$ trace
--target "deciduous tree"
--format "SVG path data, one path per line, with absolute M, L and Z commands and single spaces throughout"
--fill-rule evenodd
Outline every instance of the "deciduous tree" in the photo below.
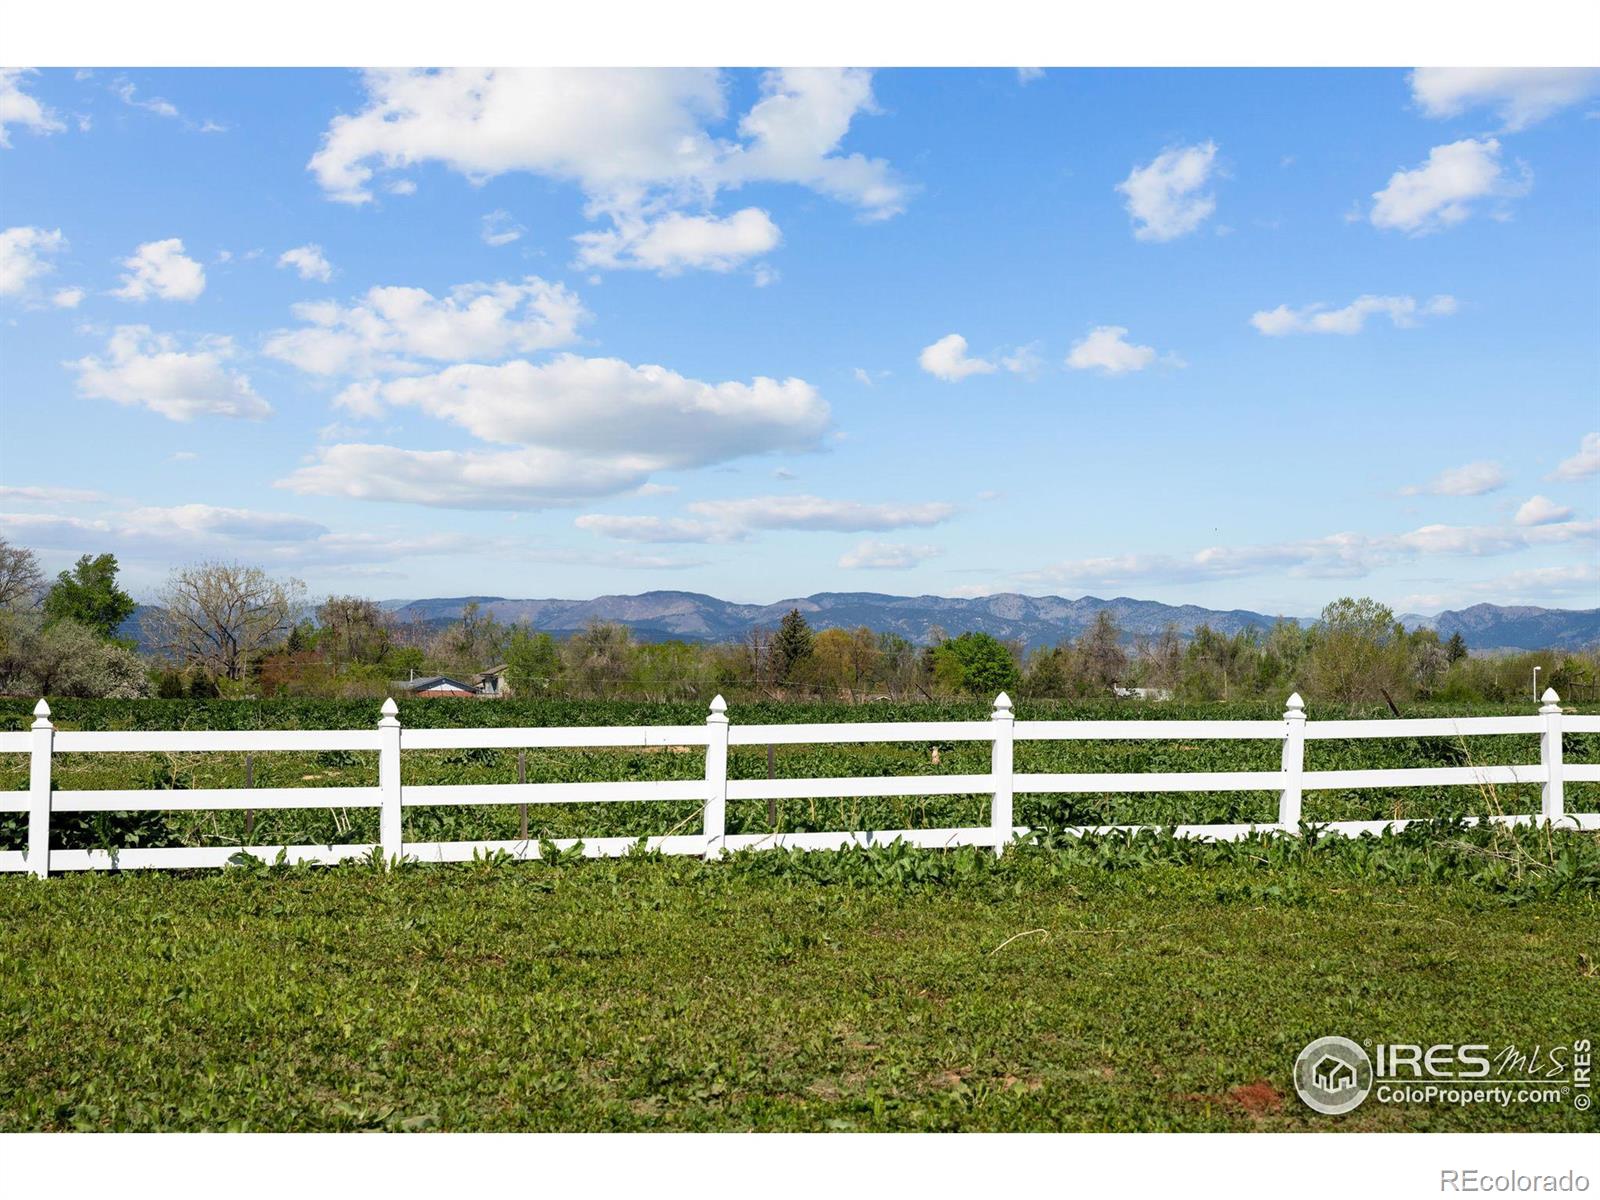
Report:
M 134 599 L 117 585 L 118 564 L 114 555 L 108 553 L 96 556 L 82 555 L 71 570 L 61 572 L 43 600 L 43 611 L 48 623 L 72 621 L 91 630 L 104 639 L 113 637 L 119 626 L 137 609 Z
M 0 610 L 30 609 L 37 604 L 43 587 L 43 573 L 32 550 L 11 544 L 0 537 Z
M 990 698 L 1004 690 L 1016 689 L 1019 681 L 1019 671 L 1016 661 L 1005 645 L 990 635 L 982 632 L 967 632 L 953 639 L 941 642 L 933 651 L 934 672 L 938 681 L 946 690 Z
M 381 661 L 390 650 L 393 641 L 388 616 L 375 601 L 361 596 L 329 596 L 316 610 L 318 628 L 317 647 L 336 668 L 350 664 L 373 664 Z
M 1316 631 L 1316 642 L 1309 659 L 1309 687 L 1315 698 L 1346 703 L 1370 702 L 1401 696 L 1409 673 L 1406 637 L 1390 609 L 1370 598 L 1342 598 L 1324 607 Z
M 304 585 L 297 579 L 275 580 L 258 567 L 212 561 L 176 570 L 159 598 L 153 621 L 154 642 L 169 658 L 231 680 L 242 680 L 255 657 L 284 639 L 294 622 Z

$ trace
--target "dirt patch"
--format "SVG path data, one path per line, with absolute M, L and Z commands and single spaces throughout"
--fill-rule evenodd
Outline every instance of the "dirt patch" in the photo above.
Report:
M 1264 1116 L 1281 1110 L 1285 1099 L 1269 1080 L 1262 1078 L 1251 1083 L 1230 1089 L 1227 1098 L 1244 1111 L 1253 1116 Z
M 1259 1118 L 1279 1112 L 1283 1108 L 1284 1096 L 1268 1079 L 1262 1078 L 1251 1083 L 1236 1086 L 1223 1095 L 1199 1093 L 1187 1093 L 1176 1098 L 1186 1102 L 1207 1104 L 1236 1109 L 1250 1116 Z

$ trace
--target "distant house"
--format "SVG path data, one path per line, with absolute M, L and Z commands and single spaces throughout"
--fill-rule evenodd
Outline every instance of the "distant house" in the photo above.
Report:
M 500 664 L 464 679 L 443 675 L 416 676 L 406 681 L 395 681 L 392 686 L 395 691 L 421 698 L 506 698 L 512 693 L 506 678 L 507 664 Z
M 1172 699 L 1172 693 L 1171 689 L 1140 687 L 1128 688 L 1114 685 L 1112 691 L 1117 698 L 1130 698 L 1143 700 L 1168 701 Z
M 442 675 L 431 675 L 413 678 L 407 681 L 395 681 L 394 688 L 416 697 L 426 698 L 439 697 L 471 697 L 477 695 L 477 689 L 474 683 Z
M 491 667 L 473 677 L 474 684 L 478 695 L 487 698 L 505 698 L 511 696 L 511 688 L 505 676 L 509 666 L 503 663 Z

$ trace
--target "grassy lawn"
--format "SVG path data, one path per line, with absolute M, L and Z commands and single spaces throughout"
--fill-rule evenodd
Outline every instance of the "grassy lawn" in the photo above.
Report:
M 928 1130 L 1593 1129 L 1594 1115 L 1555 1105 L 1506 1109 L 1365 1105 L 1346 1118 L 1317 1117 L 1292 1093 L 1293 1058 L 1312 1038 L 1334 1032 L 1366 1041 L 1552 1044 L 1600 1033 L 1600 848 L 1579 834 L 1554 844 L 1457 833 L 1452 840 L 1397 839 L 1365 849 L 1076 845 L 1010 852 L 1000 865 L 978 852 L 764 855 L 708 866 L 692 860 L 483 864 L 379 872 L 367 867 L 0 879 L 0 1129 Z

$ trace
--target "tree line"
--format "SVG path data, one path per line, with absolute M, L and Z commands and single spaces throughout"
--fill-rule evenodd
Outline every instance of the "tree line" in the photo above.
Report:
M 561 639 L 522 623 L 503 623 L 474 603 L 445 624 L 399 619 L 369 597 L 331 596 L 308 609 L 303 584 L 237 563 L 207 562 L 177 569 L 140 619 L 145 653 L 118 633 L 137 605 L 119 583 L 114 555 L 85 556 L 49 582 L 31 551 L 0 541 L 0 693 L 114 698 L 288 696 L 350 698 L 383 696 L 413 677 L 438 674 L 464 679 L 501 666 L 515 696 L 684 701 L 714 695 L 855 702 L 1011 694 L 1026 698 L 1087 699 L 1130 694 L 1187 701 L 1281 700 L 1293 691 L 1323 702 L 1400 704 L 1412 700 L 1531 701 L 1533 666 L 1567 698 L 1593 698 L 1600 676 L 1597 650 L 1471 656 L 1459 633 L 1443 640 L 1432 629 L 1404 629 L 1388 608 L 1369 598 L 1334 600 L 1310 626 L 1288 620 L 1227 634 L 1202 625 L 1186 638 L 1171 626 L 1158 635 L 1127 638 L 1108 611 L 1075 639 L 1032 649 L 976 631 L 929 630 L 922 643 L 863 627 L 814 629 L 799 609 L 735 642 L 638 641 L 625 625 L 600 621 Z

